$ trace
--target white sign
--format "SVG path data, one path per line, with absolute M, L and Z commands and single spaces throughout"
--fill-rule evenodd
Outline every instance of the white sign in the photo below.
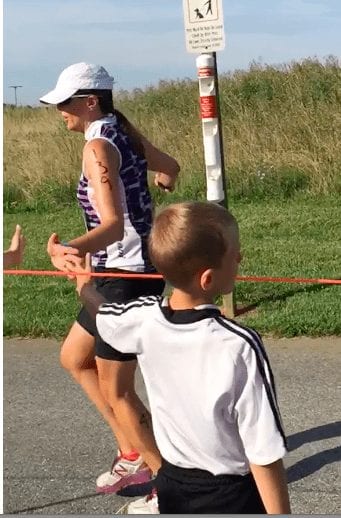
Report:
M 222 0 L 183 0 L 183 4 L 185 31 L 186 47 L 187 51 L 193 53 L 198 53 L 213 52 L 219 50 L 223 50 L 225 46 L 225 39 Z

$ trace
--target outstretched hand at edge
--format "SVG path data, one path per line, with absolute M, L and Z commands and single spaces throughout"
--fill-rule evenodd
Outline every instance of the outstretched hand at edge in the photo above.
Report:
M 21 226 L 17 224 L 15 231 L 12 237 L 10 247 L 4 252 L 3 257 L 4 268 L 16 266 L 22 263 L 24 250 L 26 241 L 22 233 Z

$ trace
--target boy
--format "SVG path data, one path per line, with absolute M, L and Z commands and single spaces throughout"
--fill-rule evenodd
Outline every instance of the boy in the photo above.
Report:
M 156 217 L 149 239 L 149 248 L 151 259 L 156 268 L 174 288 L 169 299 L 155 296 L 143 297 L 125 304 L 107 304 L 92 287 L 87 276 L 77 276 L 77 291 L 92 313 L 97 312 L 96 322 L 99 333 L 106 342 L 124 353 L 136 353 L 145 382 L 151 410 L 156 441 L 162 457 L 162 464 L 155 481 L 160 513 L 182 514 L 213 513 L 264 514 L 290 514 L 289 498 L 282 458 L 286 451 L 286 442 L 277 405 L 272 373 L 261 339 L 256 332 L 224 317 L 214 302 L 217 295 L 231 293 L 241 258 L 237 223 L 230 213 L 218 205 L 201 202 L 171 204 Z

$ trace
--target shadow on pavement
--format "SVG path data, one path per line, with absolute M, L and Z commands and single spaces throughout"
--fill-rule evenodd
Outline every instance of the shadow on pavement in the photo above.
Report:
M 287 475 L 288 483 L 292 483 L 302 479 L 314 473 L 323 467 L 323 466 L 337 462 L 341 460 L 341 447 L 337 447 L 327 450 L 321 451 L 307 458 L 301 460 L 292 466 L 287 469 Z

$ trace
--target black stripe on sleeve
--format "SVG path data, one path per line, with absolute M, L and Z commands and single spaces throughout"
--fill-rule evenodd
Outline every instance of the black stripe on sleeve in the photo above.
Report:
M 276 390 L 274 377 L 268 357 L 263 343 L 261 337 L 257 331 L 251 328 L 241 325 L 234 320 L 230 320 L 225 317 L 222 317 L 226 322 L 234 325 L 241 331 L 245 333 L 249 333 L 253 338 L 257 346 L 261 351 L 263 358 L 268 370 L 270 379 L 270 387 L 273 392 L 273 398 L 277 408 L 277 412 L 280 416 L 279 408 L 278 407 Z
M 267 365 L 271 383 L 276 401 L 277 406 L 278 405 L 277 400 L 277 395 L 275 382 L 272 370 L 270 364 L 269 359 L 267 354 L 263 343 L 261 337 L 258 332 L 251 328 L 247 328 L 247 330 L 254 338 L 257 342 L 263 354 L 265 362 Z
M 236 329 L 230 325 L 229 321 L 223 317 L 219 317 L 215 320 L 231 332 L 239 336 L 249 344 L 256 356 L 257 366 L 262 378 L 268 398 L 270 406 L 271 407 L 278 430 L 283 440 L 285 446 L 287 449 L 287 440 L 284 432 L 278 407 L 275 395 L 275 389 L 272 385 L 273 376 L 270 365 L 265 352 L 264 347 L 258 333 L 251 333 L 249 329 L 245 329 L 234 322 L 232 323 L 239 329 Z M 270 384 L 266 375 L 261 358 L 261 354 L 267 366 L 270 377 Z M 246 331 L 250 333 L 251 337 L 246 334 Z
M 99 309 L 98 313 L 102 315 L 114 315 L 119 316 L 134 308 L 139 308 L 152 306 L 159 302 L 160 297 L 154 296 L 148 297 L 142 297 L 133 301 L 126 303 L 116 303 L 102 304 Z

